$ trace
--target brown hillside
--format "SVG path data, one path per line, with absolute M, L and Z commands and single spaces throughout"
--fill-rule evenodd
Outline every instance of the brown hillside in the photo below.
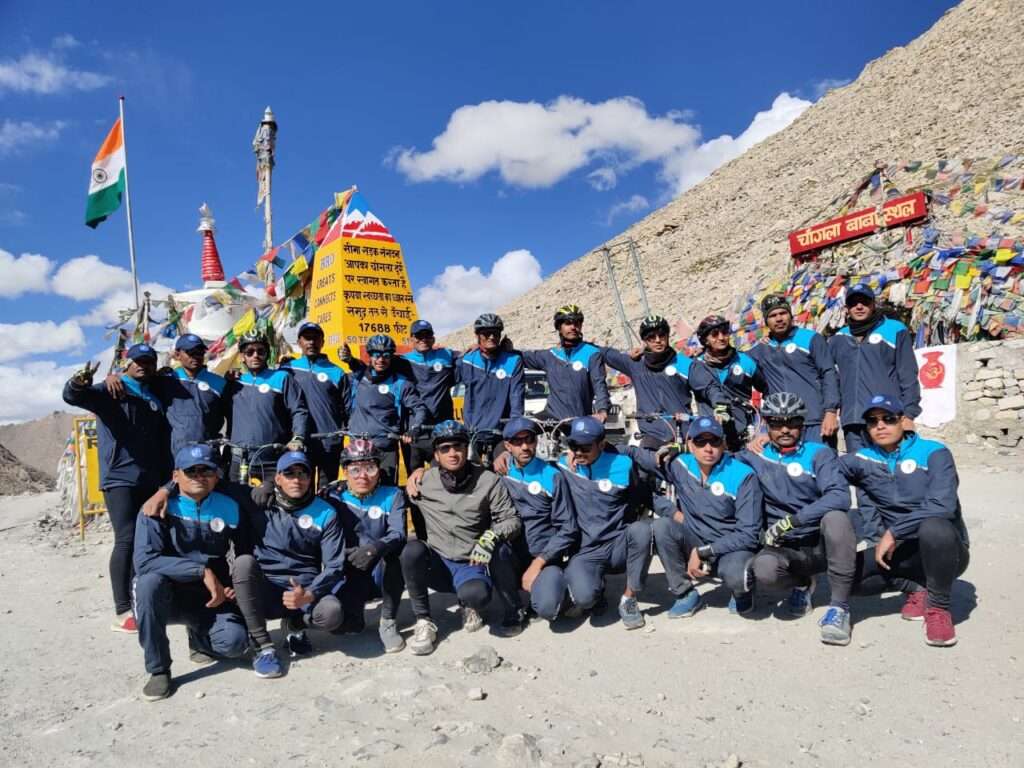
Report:
M 56 411 L 48 416 L 29 422 L 0 426 L 0 442 L 10 450 L 22 464 L 44 474 L 48 478 L 52 480 L 56 475 L 57 464 L 62 454 L 71 431 L 72 414 Z

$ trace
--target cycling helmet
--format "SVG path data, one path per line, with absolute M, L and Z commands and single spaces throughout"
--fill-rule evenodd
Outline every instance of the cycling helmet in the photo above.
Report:
M 663 316 L 657 315 L 652 315 L 644 318 L 639 327 L 639 334 L 641 339 L 645 339 L 649 336 L 657 332 L 668 334 L 671 330 L 668 322 Z
M 578 305 L 572 304 L 561 306 L 554 314 L 554 326 L 557 331 L 563 322 L 572 322 L 578 325 L 583 323 L 584 319 L 584 315 L 582 310 Z
M 371 440 L 363 438 L 354 438 L 349 441 L 341 455 L 341 464 L 344 466 L 351 463 L 363 461 L 373 461 L 379 464 L 381 459 L 381 455 Z
M 775 309 L 783 308 L 792 313 L 790 304 L 786 296 L 780 293 L 774 293 L 764 297 L 761 302 L 761 312 L 766 316 Z
M 713 330 L 723 328 L 728 332 L 730 329 L 730 322 L 722 316 L 718 315 L 709 315 L 702 320 L 698 326 L 697 331 L 698 339 L 702 345 L 705 345 L 708 337 Z
M 239 351 L 243 350 L 249 345 L 255 343 L 261 343 L 269 347 L 269 341 L 266 335 L 260 330 L 254 328 L 243 333 L 238 342 Z
M 483 313 L 474 321 L 474 332 L 478 333 L 485 330 L 494 330 L 500 333 L 504 330 L 503 322 L 500 316 L 492 313 Z
M 445 443 L 460 442 L 468 444 L 470 439 L 468 430 L 462 423 L 454 420 L 446 420 L 435 425 L 431 433 L 432 443 L 434 447 L 441 443 Z
M 807 409 L 803 400 L 798 396 L 789 392 L 776 392 L 764 398 L 761 407 L 761 416 L 766 419 L 792 419 L 796 418 L 805 419 L 807 415 Z
M 381 353 L 394 354 L 396 350 L 396 346 L 394 341 L 390 336 L 382 334 L 372 336 L 367 342 L 366 347 L 368 353 Z

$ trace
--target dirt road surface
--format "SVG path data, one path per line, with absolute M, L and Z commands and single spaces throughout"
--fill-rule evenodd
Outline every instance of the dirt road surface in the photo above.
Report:
M 827 596 L 819 587 L 814 616 L 795 621 L 781 620 L 773 601 L 761 596 L 753 619 L 729 616 L 723 589 L 708 585 L 711 606 L 690 620 L 668 621 L 664 576 L 655 573 L 644 599 L 648 628 L 626 633 L 610 614 L 583 622 L 535 623 L 516 640 L 462 632 L 451 604 L 439 622 L 444 639 L 433 656 L 383 655 L 376 637 L 377 609 L 368 610 L 368 630 L 358 637 L 313 636 L 318 654 L 292 664 L 282 680 L 258 680 L 246 664 L 223 663 L 196 670 L 188 660 L 184 628 L 170 629 L 177 691 L 169 700 L 148 704 L 139 695 L 146 678 L 136 638 L 112 632 L 106 562 L 111 536 L 96 526 L 82 545 L 75 534 L 36 522 L 57 500 L 50 494 L 3 499 L 0 515 L 0 766 L 93 766 L 354 765 L 410 766 L 420 759 L 439 766 L 868 766 L 1024 766 L 1024 628 L 1016 586 L 1024 582 L 1024 485 L 1018 457 L 969 465 L 961 450 L 962 497 L 972 538 L 972 563 L 953 591 L 959 646 L 942 650 L 924 646 L 922 624 L 901 621 L 897 594 L 854 600 L 854 640 L 847 649 L 820 645 L 816 624 Z M 460 662 L 488 645 L 503 658 L 499 667 L 475 674 Z M 404 602 L 399 623 L 412 623 Z M 611 580 L 609 593 L 622 588 L 620 579 Z

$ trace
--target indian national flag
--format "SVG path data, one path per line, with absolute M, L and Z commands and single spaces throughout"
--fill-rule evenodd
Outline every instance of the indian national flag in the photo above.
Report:
M 125 187 L 125 170 L 126 164 L 121 120 L 118 118 L 99 150 L 92 165 L 86 215 L 86 224 L 90 227 L 95 228 L 120 206 Z

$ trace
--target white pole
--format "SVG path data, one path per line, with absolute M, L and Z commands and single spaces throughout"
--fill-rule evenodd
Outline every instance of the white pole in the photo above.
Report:
M 264 240 L 264 251 L 269 252 L 273 247 L 272 222 L 271 194 L 272 168 L 268 167 L 266 170 L 267 177 L 266 184 L 266 195 L 264 201 L 265 237 Z
M 125 157 L 125 197 L 128 231 L 130 263 L 134 286 L 135 305 L 137 312 L 140 308 L 139 297 L 139 284 L 136 266 L 134 235 L 129 188 L 129 180 L 127 156 L 127 146 L 125 126 L 124 108 L 125 96 L 119 96 L 119 110 L 122 134 L 122 141 Z

